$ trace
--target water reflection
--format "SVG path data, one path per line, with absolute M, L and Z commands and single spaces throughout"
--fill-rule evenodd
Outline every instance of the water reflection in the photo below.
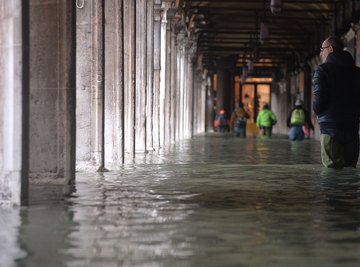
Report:
M 10 267 L 16 266 L 16 261 L 26 256 L 26 252 L 21 248 L 19 243 L 20 229 L 21 220 L 20 219 L 20 209 L 11 207 L 4 206 L 0 206 L 0 259 L 0 265 Z
M 20 237 L 19 242 L 22 248 L 27 251 L 27 257 L 18 260 L 18 266 L 34 267 L 45 266 L 50 266 L 59 267 L 64 265 L 68 258 L 64 256 L 62 252 L 72 246 L 68 241 L 68 236 L 77 226 L 73 219 L 73 215 L 71 211 L 67 209 L 63 203 L 47 204 L 32 206 L 25 208 L 21 211 L 21 218 Z
M 103 174 L 78 173 L 74 191 L 60 187 L 33 186 L 30 206 L 17 212 L 1 212 L 1 238 L 7 232 L 8 243 L 1 247 L 1 266 L 64 266 L 75 267 L 110 266 L 259 266 L 360 266 L 360 208 L 359 185 L 360 171 L 356 169 L 345 169 L 340 171 L 326 170 L 321 166 L 318 142 L 304 142 L 296 147 L 286 139 L 258 140 L 254 138 L 240 139 L 229 136 L 223 138 L 208 136 L 184 141 L 160 154 L 153 153 L 120 168 Z
M 191 205 L 180 202 L 189 197 L 186 193 L 180 191 L 162 192 L 149 188 L 149 181 L 142 180 L 141 173 L 145 170 L 137 169 L 128 169 L 129 172 L 139 172 L 132 181 L 122 176 L 118 177 L 110 174 L 98 176 L 94 182 L 96 186 L 88 181 L 78 182 L 76 197 L 69 199 L 70 209 L 74 214 L 73 220 L 78 225 L 67 238 L 72 247 L 63 252 L 72 259 L 67 262 L 68 266 L 89 266 L 90 262 L 94 266 L 114 266 L 114 262 L 120 266 L 161 266 L 155 264 L 160 259 L 181 257 L 188 254 L 186 237 L 176 242 L 177 235 L 181 236 L 181 231 L 176 223 L 183 220 L 191 213 Z M 161 182 L 161 179 L 156 179 L 154 183 Z M 178 205 L 173 205 L 174 200 Z
M 320 190 L 322 190 L 324 197 L 323 201 L 327 206 L 327 220 L 335 230 L 339 230 L 360 231 L 360 175 L 356 169 L 349 168 L 341 171 L 329 169 L 326 169 L 321 172 L 321 182 Z M 360 237 L 358 237 L 353 241 L 360 242 Z

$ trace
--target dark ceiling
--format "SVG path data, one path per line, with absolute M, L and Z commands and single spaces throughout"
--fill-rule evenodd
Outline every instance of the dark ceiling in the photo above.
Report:
M 294 68 L 303 63 L 308 58 L 318 53 L 321 42 L 327 35 L 335 33 L 345 27 L 355 8 L 355 1 L 351 0 L 282 0 L 281 13 L 274 15 L 270 9 L 270 0 L 209 0 L 205 1 L 193 0 L 186 0 L 184 6 L 187 13 L 189 26 L 198 35 L 198 51 L 203 55 L 203 64 L 210 68 L 215 68 L 219 61 L 224 63 L 224 59 L 233 66 L 239 69 L 247 64 L 250 58 L 254 63 L 255 70 L 266 75 L 272 70 L 280 67 L 289 69 Z M 260 41 L 260 25 L 264 20 L 268 26 L 269 38 L 264 41 Z

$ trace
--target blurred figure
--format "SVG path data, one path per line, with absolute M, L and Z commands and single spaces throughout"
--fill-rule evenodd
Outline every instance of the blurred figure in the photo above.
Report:
M 309 116 L 308 112 L 304 109 L 303 104 L 303 103 L 299 98 L 295 103 L 295 107 L 291 110 L 287 119 L 287 125 L 290 129 L 289 136 L 289 140 L 294 141 L 296 140 L 301 141 L 304 139 L 304 134 L 303 127 L 307 127 L 310 129 L 314 130 L 314 128 Z
M 240 102 L 236 107 L 231 116 L 230 123 L 230 129 L 235 132 L 236 136 L 244 138 L 246 137 L 246 128 L 247 120 L 249 117 L 249 116 L 244 109 L 244 107 L 243 103 Z
M 219 132 L 224 132 L 228 131 L 228 122 L 226 117 L 225 112 L 222 108 L 220 111 L 220 114 L 217 116 L 215 126 Z
M 273 125 L 275 125 L 277 121 L 277 119 L 275 115 L 270 109 L 268 104 L 264 104 L 263 108 L 259 113 L 256 120 L 256 123 L 259 129 L 262 130 L 262 135 L 267 137 L 271 137 L 272 135 L 272 131 Z

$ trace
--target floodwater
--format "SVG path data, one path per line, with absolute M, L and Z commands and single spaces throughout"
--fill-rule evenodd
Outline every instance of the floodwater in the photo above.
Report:
M 284 138 L 263 139 L 250 137 L 245 140 L 226 135 L 214 133 L 179 142 L 160 153 L 148 154 L 107 173 L 78 173 L 74 191 L 56 186 L 32 185 L 29 207 L 15 208 L 0 207 L 0 267 L 22 266 L 33 267 L 65 267 L 166 266 L 176 267 L 181 266 L 287 266 L 327 266 L 360 266 L 360 169 L 325 170 L 320 163 L 320 147 L 317 141 L 290 142 Z

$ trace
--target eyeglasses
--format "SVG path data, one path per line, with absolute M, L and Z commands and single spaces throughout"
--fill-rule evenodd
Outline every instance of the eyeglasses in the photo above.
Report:
M 320 47 L 320 51 L 324 51 L 326 49 L 330 47 L 331 46 L 326 46 L 324 47 Z

